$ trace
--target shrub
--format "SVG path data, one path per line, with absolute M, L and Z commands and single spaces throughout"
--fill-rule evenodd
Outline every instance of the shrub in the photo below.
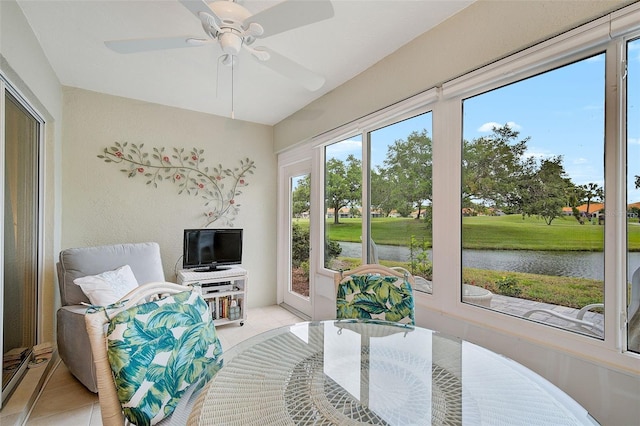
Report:
M 309 276 L 309 262 L 307 261 L 303 261 L 302 263 L 301 261 L 300 267 L 303 271 L 306 277 L 308 278 Z
M 330 260 L 335 258 L 339 256 L 341 253 L 342 249 L 339 244 L 338 242 L 332 240 L 328 240 L 325 247 L 325 262 L 329 262 Z
M 424 239 L 420 242 L 416 239 L 414 235 L 411 235 L 409 246 L 410 251 L 409 258 L 409 265 L 411 274 L 421 276 L 427 279 L 432 279 L 433 265 L 429 258 L 429 249 L 430 247 L 429 242 Z
M 298 223 L 293 223 L 292 226 L 292 267 L 299 267 L 304 262 L 308 262 L 309 258 L 310 243 L 309 236 L 309 229 L 303 229 Z
M 309 229 L 305 229 L 296 223 L 292 223 L 292 243 L 291 247 L 292 253 L 292 267 L 297 268 L 301 268 L 308 277 L 309 270 L 310 235 Z M 326 260 L 327 262 L 339 256 L 342 250 L 338 242 L 329 240 L 326 246 Z
M 495 282 L 499 293 L 506 296 L 517 297 L 522 293 L 522 289 L 518 285 L 518 280 L 513 277 L 503 277 Z

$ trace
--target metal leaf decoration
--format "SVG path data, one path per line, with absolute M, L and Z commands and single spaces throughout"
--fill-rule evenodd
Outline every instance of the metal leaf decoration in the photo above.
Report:
M 97 157 L 108 163 L 116 163 L 126 167 L 119 170 L 126 174 L 129 178 L 144 177 L 147 185 L 157 188 L 158 184 L 169 181 L 177 186 L 178 193 L 201 197 L 204 201 L 206 226 L 218 221 L 224 226 L 231 226 L 238 214 L 240 205 L 236 198 L 242 194 L 241 188 L 248 185 L 247 176 L 254 173 L 255 163 L 248 158 L 240 161 L 240 166 L 232 169 L 226 169 L 220 164 L 214 167 L 204 166 L 204 150 L 196 148 L 186 152 L 184 148 L 172 148 L 170 152 L 166 152 L 165 148 L 152 148 L 150 152 L 144 149 L 144 144 L 137 144 L 125 142 L 121 143 L 116 141 L 113 146 L 107 147 Z

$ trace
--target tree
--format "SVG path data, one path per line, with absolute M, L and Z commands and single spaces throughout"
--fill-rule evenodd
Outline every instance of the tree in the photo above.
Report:
M 399 139 L 389 146 L 384 164 L 384 169 L 393 188 L 393 194 L 391 198 L 397 202 L 401 201 L 412 204 L 418 211 L 416 219 L 420 219 L 424 201 L 432 201 L 432 141 L 427 135 L 427 130 L 422 130 L 421 132 L 413 131 L 405 140 Z
M 531 181 L 533 184 L 530 188 L 532 196 L 526 207 L 526 213 L 530 215 L 534 214 L 542 217 L 549 226 L 555 218 L 562 216 L 562 208 L 566 205 L 567 195 L 570 190 L 574 187 L 564 170 L 562 163 L 562 156 L 555 156 L 548 159 L 541 160 L 539 168 L 535 174 L 535 179 Z
M 521 203 L 516 186 L 519 177 L 523 177 L 523 170 L 525 165 L 521 160 L 526 150 L 528 138 L 515 142 L 520 133 L 507 125 L 500 127 L 493 127 L 493 135 L 463 142 L 463 206 L 468 207 L 472 205 L 474 200 L 489 203 L 494 207 L 501 208 L 515 204 L 517 208 L 521 208 Z
M 310 176 L 308 174 L 304 176 L 297 182 L 297 186 L 293 189 L 292 198 L 292 213 L 294 217 L 300 217 L 304 212 L 308 212 L 310 209 Z
M 409 217 L 412 211 L 412 204 L 408 202 L 401 202 L 397 205 L 396 209 L 398 213 L 401 217 Z
M 341 208 L 349 206 L 353 207 L 361 205 L 361 180 L 362 175 L 361 168 L 361 161 L 351 155 L 346 158 L 346 163 L 338 159 L 334 158 L 327 160 L 326 167 L 327 174 L 326 179 L 326 205 L 334 211 L 334 224 L 339 224 L 339 213 Z
M 390 180 L 389 175 L 385 169 L 379 166 L 371 171 L 370 200 L 372 210 L 379 210 L 384 217 L 388 217 L 391 212 L 398 207 L 397 194 L 395 190 L 395 184 Z
M 604 192 L 602 187 L 595 183 L 589 183 L 581 186 L 584 192 L 584 196 L 583 199 L 586 199 L 587 206 L 586 210 L 586 214 L 589 215 L 590 209 L 590 205 L 592 201 L 597 202 L 602 201 L 604 196 Z
M 586 197 L 585 191 L 583 186 L 573 186 L 567 190 L 567 203 L 570 208 L 571 206 L 573 216 L 580 224 L 584 224 L 584 220 L 579 211 L 577 207 L 581 205 Z
M 527 206 L 534 200 L 535 194 L 531 188 L 536 186 L 538 165 L 534 157 L 530 157 L 520 161 L 520 168 L 514 171 L 514 175 L 511 178 L 513 185 L 510 192 L 504 193 L 505 205 L 500 207 L 507 213 L 518 213 L 522 215 L 523 221 L 526 216 L 528 210 Z

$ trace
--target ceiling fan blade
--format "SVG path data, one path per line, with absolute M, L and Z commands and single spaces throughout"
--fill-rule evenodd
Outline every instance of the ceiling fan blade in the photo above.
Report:
M 116 52 L 125 54 L 168 49 L 194 47 L 199 47 L 212 41 L 208 39 L 202 39 L 186 36 L 181 37 L 158 38 L 144 39 L 120 40 L 106 41 L 105 45 L 112 50 Z
M 270 68 L 278 73 L 291 79 L 307 89 L 311 91 L 315 91 L 319 89 L 324 85 L 325 81 L 324 77 L 314 72 L 309 70 L 301 65 L 270 49 L 261 46 L 253 49 L 259 52 L 266 52 L 270 57 L 266 60 L 260 60 L 254 55 L 258 62 Z
M 204 12 L 208 14 L 212 14 L 211 10 L 205 2 L 201 0 L 179 0 L 181 4 L 189 10 L 200 20 L 200 12 Z
M 264 33 L 260 38 L 268 37 L 273 35 L 330 18 L 334 16 L 334 11 L 330 0 L 325 0 L 299 1 L 301 0 L 286 0 L 260 12 L 256 13 L 244 22 L 245 29 L 251 23 L 258 23 L 263 27 Z

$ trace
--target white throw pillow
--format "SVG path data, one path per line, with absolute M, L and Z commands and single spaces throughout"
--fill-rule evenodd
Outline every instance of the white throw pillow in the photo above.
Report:
M 114 303 L 133 289 L 139 285 L 129 265 L 125 265 L 115 270 L 104 272 L 94 276 L 88 276 L 75 279 L 74 283 L 80 286 L 85 295 L 89 298 L 91 304 L 98 306 L 106 306 Z

